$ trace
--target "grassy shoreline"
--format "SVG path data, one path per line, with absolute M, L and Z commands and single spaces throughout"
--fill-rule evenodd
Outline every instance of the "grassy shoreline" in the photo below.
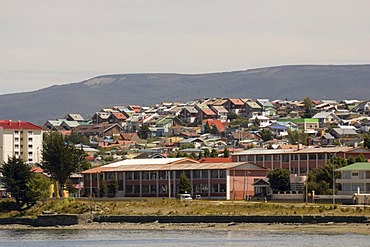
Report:
M 0 201 L 0 218 L 15 217 L 36 217 L 46 211 L 59 214 L 81 214 L 104 215 L 121 215 L 144 216 L 165 216 L 169 215 L 174 216 L 208 216 L 212 215 L 229 216 L 276 216 L 280 215 L 284 216 L 295 215 L 336 216 L 370 216 L 370 207 L 364 206 L 343 205 L 300 203 L 275 203 L 234 201 L 220 201 L 198 200 L 188 202 L 172 199 L 155 198 L 128 200 L 113 200 L 109 199 L 105 200 L 84 198 L 85 199 L 64 198 L 66 199 L 51 199 L 37 205 L 25 211 L 20 212 L 3 208 L 5 201 Z

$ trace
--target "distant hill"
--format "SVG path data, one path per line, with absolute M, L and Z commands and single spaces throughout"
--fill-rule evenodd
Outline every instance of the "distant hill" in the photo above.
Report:
M 68 113 L 79 113 L 86 117 L 103 108 L 118 105 L 126 105 L 130 104 L 147 105 L 168 101 L 185 102 L 192 99 L 207 97 L 232 97 L 249 98 L 290 99 L 300 100 L 307 96 L 313 99 L 370 99 L 370 65 L 298 65 L 296 66 L 281 66 L 230 72 L 202 74 L 176 74 L 166 73 L 103 75 L 81 82 L 54 86 L 31 92 L 0 95 L 0 119 L 6 119 L 30 121 L 42 125 L 46 120 L 64 117 Z

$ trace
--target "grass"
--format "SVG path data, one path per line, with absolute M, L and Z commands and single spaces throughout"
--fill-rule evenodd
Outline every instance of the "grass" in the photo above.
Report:
M 63 199 L 50 199 L 31 208 L 26 211 L 22 212 L 13 211 L 9 209 L 3 209 L 4 201 L 0 201 L 0 217 L 35 217 L 46 211 L 62 214 L 90 214 L 113 215 L 223 215 L 227 216 L 250 215 L 320 215 L 324 216 L 349 215 L 367 216 L 370 212 L 370 208 L 359 206 L 358 207 L 326 204 L 282 203 L 247 202 L 237 201 L 233 202 L 229 201 L 212 201 L 204 200 L 185 202 L 173 199 L 148 199 L 126 200 L 116 200 L 108 199 L 104 200 L 98 199 L 82 199 L 67 198 Z

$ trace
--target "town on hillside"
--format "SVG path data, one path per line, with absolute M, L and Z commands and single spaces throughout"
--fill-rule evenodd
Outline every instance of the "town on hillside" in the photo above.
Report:
M 288 199 L 297 201 L 332 200 L 342 201 L 361 200 L 360 195 L 370 194 L 370 138 L 369 134 L 370 120 L 370 101 L 352 100 L 312 100 L 307 97 L 301 101 L 283 100 L 228 98 L 208 98 L 193 100 L 185 103 L 175 102 L 163 102 L 150 107 L 137 105 L 111 106 L 99 110 L 88 119 L 84 118 L 82 113 L 67 113 L 64 117 L 46 120 L 43 126 L 21 121 L 0 120 L 0 159 L 2 163 L 8 162 L 10 157 L 17 157 L 34 166 L 34 171 L 51 177 L 37 165 L 43 160 L 43 133 L 58 132 L 65 138 L 65 145 L 72 145 L 84 151 L 86 160 L 92 165 L 87 169 L 69 175 L 73 190 L 67 190 L 65 195 L 79 197 L 176 197 L 180 194 L 190 194 L 191 198 L 237 200 L 271 200 Z M 189 183 L 188 189 L 183 189 L 184 178 Z M 367 197 L 363 196 L 362 202 L 367 204 Z M 55 197 L 59 194 L 52 191 L 50 195 Z M 326 175 L 319 176 L 324 170 Z

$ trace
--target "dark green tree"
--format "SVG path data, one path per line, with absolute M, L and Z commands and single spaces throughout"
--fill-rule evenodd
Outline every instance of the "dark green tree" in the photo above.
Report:
M 226 147 L 225 146 L 223 153 L 224 158 L 228 158 L 230 155 L 229 149 Z
M 72 133 L 72 134 L 64 136 L 65 142 L 70 143 L 76 144 L 89 145 L 90 143 L 89 138 L 87 136 L 79 134 Z
M 15 200 L 15 205 L 17 210 L 19 210 L 26 204 L 32 204 L 32 200 L 28 197 L 27 193 L 29 189 L 27 185 L 31 178 L 32 173 L 31 166 L 23 162 L 22 159 L 14 157 L 9 157 L 8 161 L 4 163 L 0 169 L 1 175 L 2 173 L 1 181 L 4 185 L 8 192 L 10 192 L 12 196 Z
M 146 125 L 142 125 L 138 132 L 139 137 L 142 139 L 147 139 L 151 137 L 151 132 L 148 126 Z
M 210 132 L 212 134 L 216 135 L 220 134 L 219 130 L 217 129 L 216 125 L 212 125 Z
M 211 155 L 211 153 L 209 149 L 207 148 L 205 149 L 204 150 L 204 157 L 210 157 Z
M 370 135 L 369 134 L 365 134 L 364 137 L 364 147 L 370 149 Z
M 268 141 L 273 139 L 273 134 L 270 130 L 264 129 L 263 128 L 260 132 L 261 137 L 263 141 Z
M 210 156 L 211 157 L 216 158 L 214 157 L 218 157 L 218 153 L 216 149 L 212 149 Z
M 182 173 L 180 177 L 179 190 L 181 194 L 185 193 L 189 193 L 191 189 L 191 187 L 190 182 L 189 182 L 187 177 L 186 177 L 185 173 Z
M 42 155 L 43 161 L 39 165 L 46 173 L 50 174 L 52 178 L 56 180 L 58 184 L 58 192 L 60 197 L 63 197 L 64 195 L 63 191 L 67 180 L 72 173 L 78 172 L 81 170 L 81 166 L 86 163 L 85 158 L 86 155 L 83 152 L 83 150 L 77 149 L 72 145 L 69 145 L 64 142 L 63 136 L 56 132 L 52 132 L 44 136 Z
M 304 111 L 303 118 L 311 118 L 313 116 L 313 112 L 314 104 L 312 100 L 308 97 L 305 97 L 303 101 L 304 105 L 305 113 Z
M 109 185 L 111 193 L 115 194 L 114 195 L 115 198 L 118 192 L 119 186 L 117 179 L 116 180 L 115 175 L 111 180 L 110 187 Z
M 50 179 L 43 174 L 39 173 L 32 173 L 30 179 L 27 184 L 28 189 L 27 193 L 27 197 L 31 199 L 32 204 L 36 202 L 36 201 L 40 201 L 45 202 L 48 197 L 49 199 L 50 195 L 50 188 L 51 184 Z
M 208 125 L 208 121 L 204 127 L 204 133 L 211 133 L 211 128 L 209 124 Z
M 99 190 L 99 197 L 103 197 L 106 196 L 106 195 L 108 191 L 108 187 L 106 181 L 103 179 L 101 182 Z
M 267 176 L 269 179 L 270 186 L 271 188 L 274 192 L 281 191 L 286 191 L 290 189 L 290 174 L 288 170 L 281 168 L 277 168 L 270 171 Z

